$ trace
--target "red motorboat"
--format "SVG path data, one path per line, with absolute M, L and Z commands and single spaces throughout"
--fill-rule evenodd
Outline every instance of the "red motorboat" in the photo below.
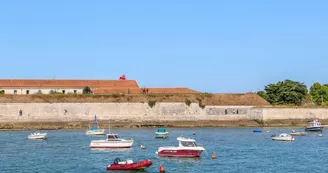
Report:
M 129 159 L 125 161 L 121 161 L 120 158 L 116 158 L 113 164 L 107 166 L 107 170 L 142 170 L 152 165 L 152 161 L 150 160 L 145 160 L 134 163 L 131 159 Z
M 173 157 L 200 157 L 201 153 L 206 150 L 201 146 L 199 146 L 197 145 L 195 140 L 193 139 L 180 137 L 176 139 L 179 141 L 179 146 L 177 147 L 160 147 L 156 153 L 160 156 Z

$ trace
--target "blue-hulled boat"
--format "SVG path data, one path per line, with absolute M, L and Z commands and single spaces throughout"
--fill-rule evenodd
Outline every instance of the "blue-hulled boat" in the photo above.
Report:
M 261 130 L 257 129 L 252 131 L 255 133 L 261 133 L 263 131 Z
M 323 127 L 319 121 L 318 120 L 314 120 L 310 122 L 309 121 L 309 126 L 307 126 L 305 127 L 305 131 L 321 131 L 322 133 Z
M 156 131 L 158 132 L 155 132 L 156 139 L 157 138 L 167 138 L 168 137 L 168 133 L 165 128 L 160 128 Z

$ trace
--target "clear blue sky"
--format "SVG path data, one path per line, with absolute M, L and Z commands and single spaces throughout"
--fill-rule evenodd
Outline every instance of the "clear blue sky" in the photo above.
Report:
M 328 84 L 328 1 L 288 0 L 231 0 L 227 1 L 211 0 L 204 1 L 188 0 L 142 1 L 132 0 L 128 1 L 122 0 L 117 1 L 105 0 L 90 1 L 76 0 L 63 0 L 49 1 L 39 0 L 29 1 L 1 0 L 0 5 L 0 55 L 1 59 L 0 78 L 31 78 L 84 79 L 118 79 L 121 74 L 126 74 L 129 79 L 136 79 L 142 87 L 187 87 L 205 92 L 221 93 L 230 92 L 253 92 L 263 89 L 264 85 L 286 79 L 299 80 L 309 85 L 316 81 Z

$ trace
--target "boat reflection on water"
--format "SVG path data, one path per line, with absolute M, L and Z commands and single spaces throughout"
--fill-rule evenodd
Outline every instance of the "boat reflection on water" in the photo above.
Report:
M 202 161 L 203 161 L 205 160 L 199 157 L 161 157 L 160 159 L 163 161 L 174 161 L 178 163 L 198 163 Z
M 131 148 L 91 148 L 91 151 L 107 152 L 122 152 L 133 151 L 133 149 Z

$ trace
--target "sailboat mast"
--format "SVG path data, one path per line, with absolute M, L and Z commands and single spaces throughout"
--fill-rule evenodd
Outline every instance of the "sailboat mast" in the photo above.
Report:
M 110 135 L 110 118 L 109 116 L 108 123 L 108 127 L 109 133 Z

